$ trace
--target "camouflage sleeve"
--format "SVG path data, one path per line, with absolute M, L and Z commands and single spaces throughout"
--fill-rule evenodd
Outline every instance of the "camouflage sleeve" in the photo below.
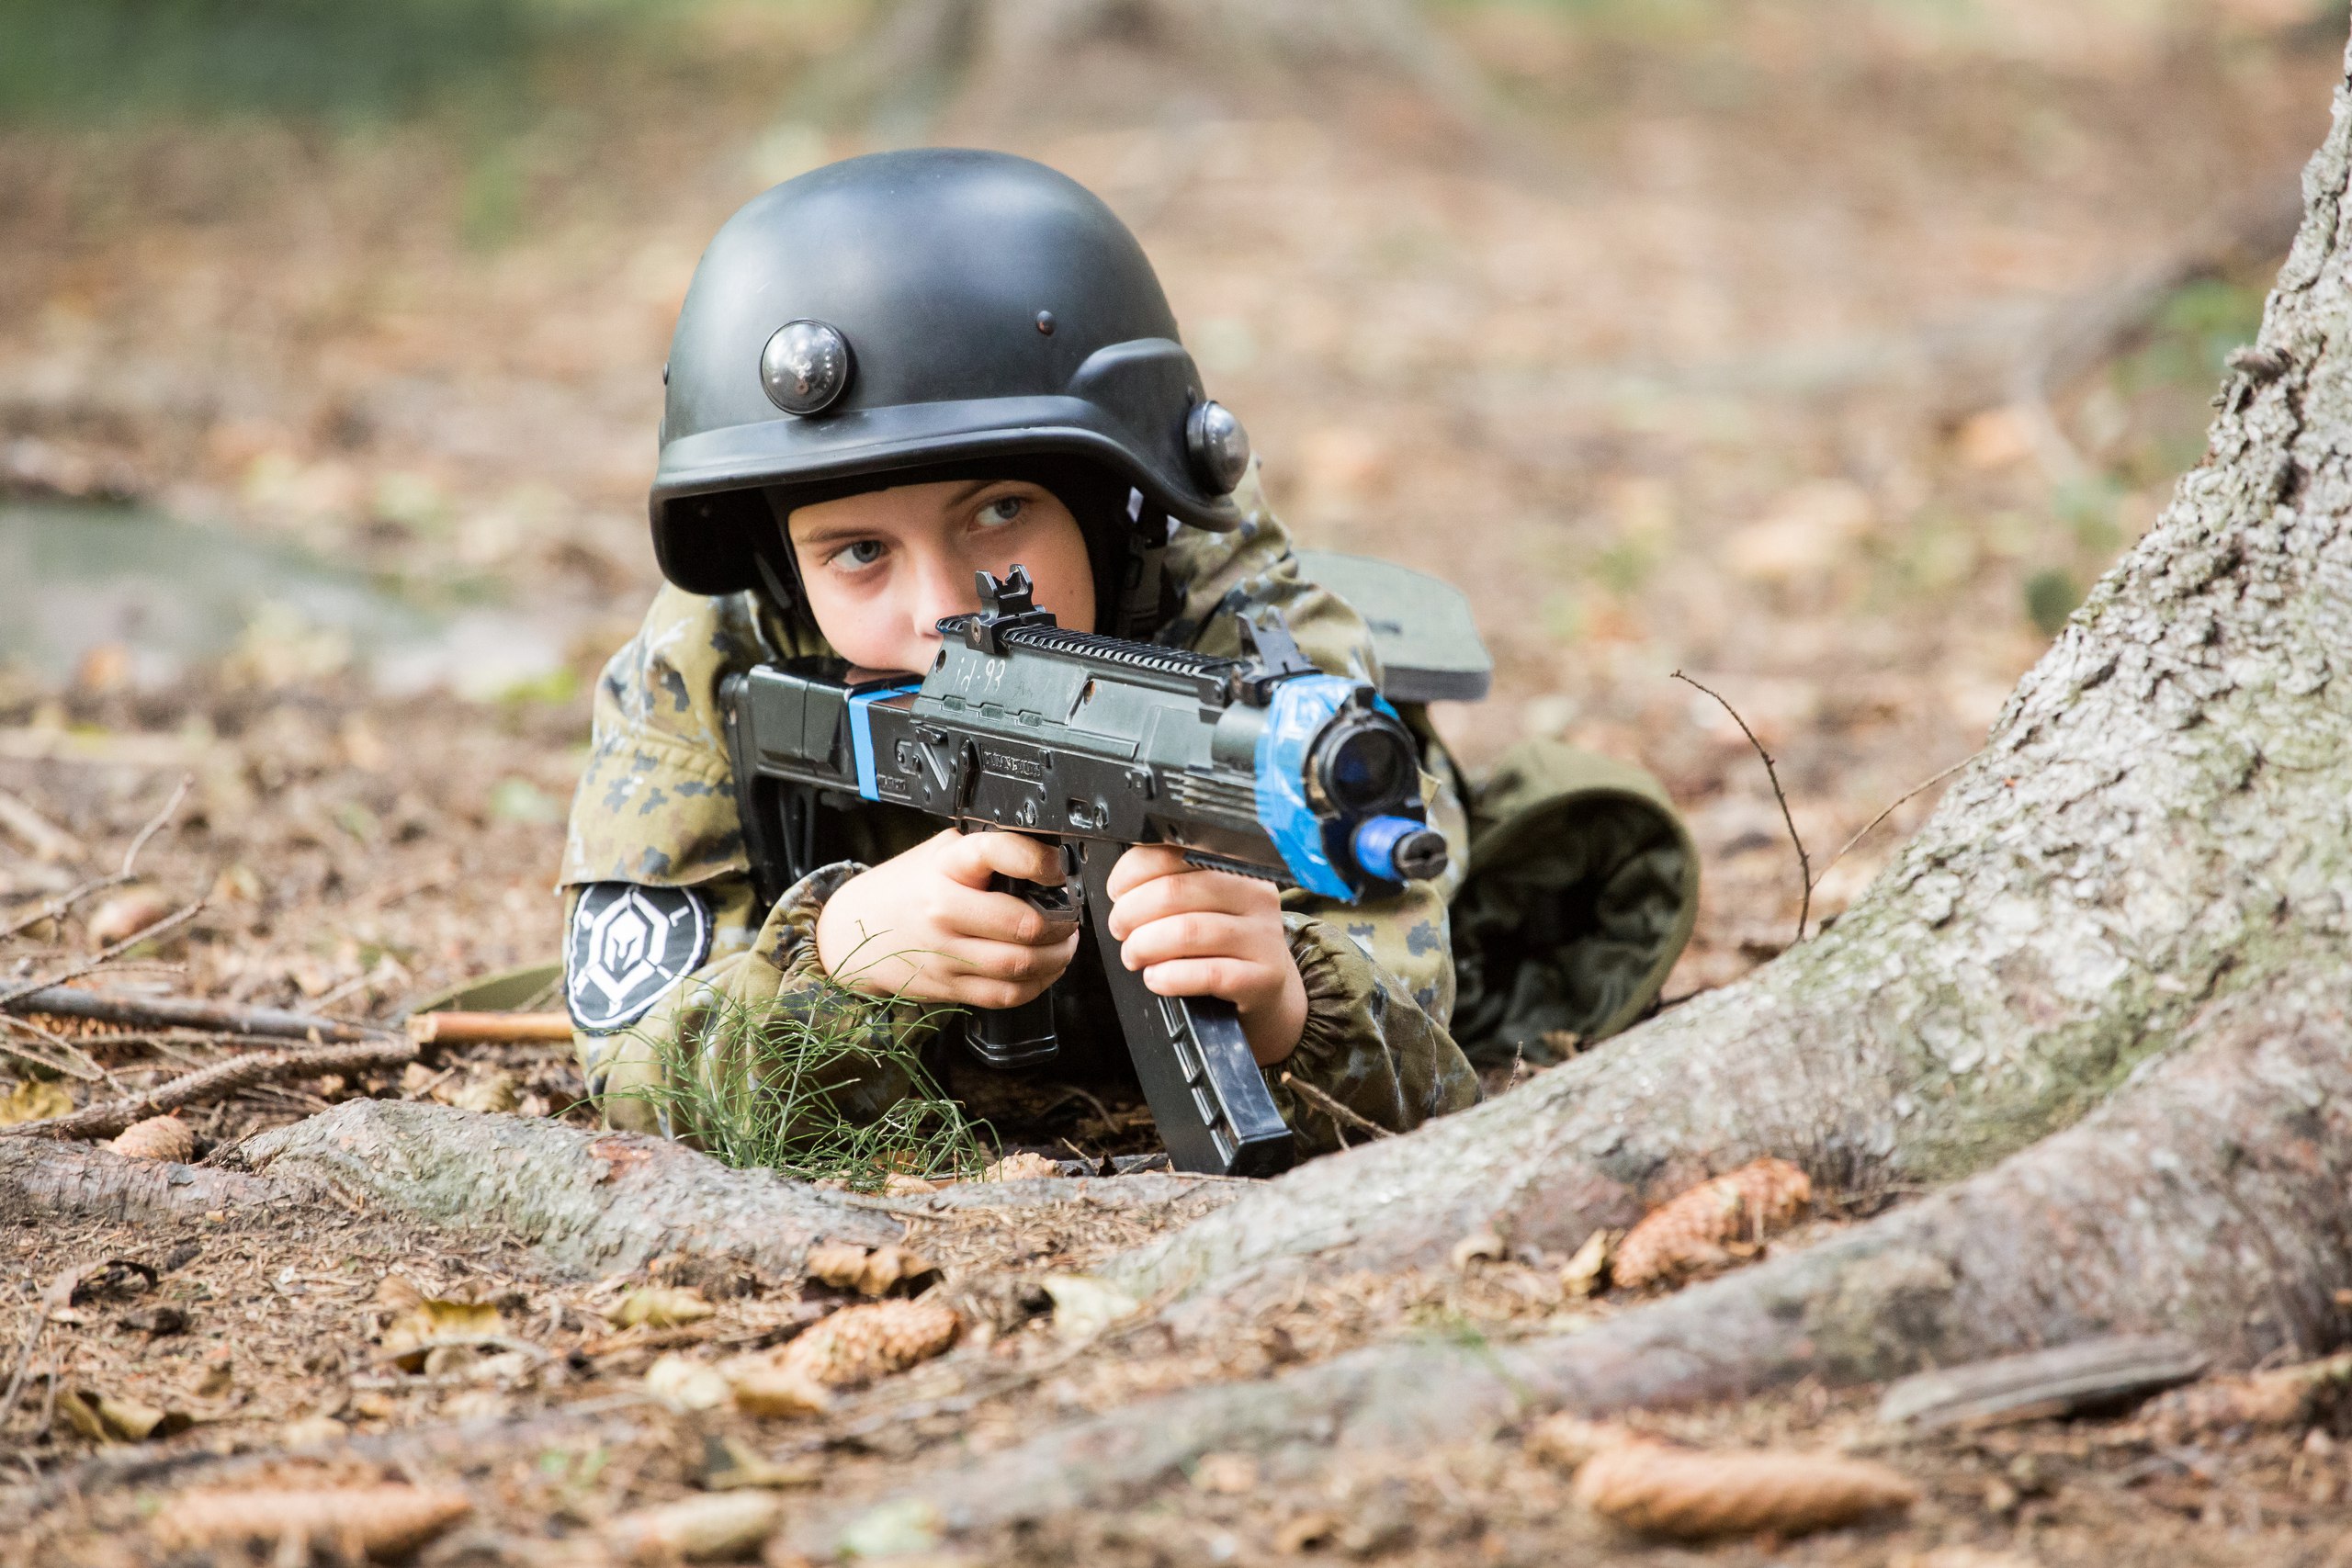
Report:
M 1405 715 L 1424 748 L 1423 798 L 1431 821 L 1447 838 L 1453 863 L 1439 881 L 1410 885 L 1392 897 L 1349 904 L 1294 893 L 1285 898 L 1285 922 L 1308 998 L 1308 1017 L 1296 1052 L 1267 1073 L 1269 1083 L 1305 1154 L 1327 1152 L 1343 1144 L 1339 1120 L 1283 1081 L 1284 1073 L 1377 1125 L 1399 1132 L 1477 1101 L 1476 1076 L 1447 1031 L 1455 987 L 1446 907 L 1468 855 L 1468 831 L 1451 761 L 1418 711 Z M 1170 563 L 1184 588 L 1182 607 L 1165 637 L 1202 652 L 1231 656 L 1241 652 L 1238 622 L 1258 608 L 1278 607 L 1304 654 L 1327 671 L 1378 682 L 1380 671 L 1368 627 L 1347 602 L 1301 575 L 1286 531 L 1266 505 L 1255 466 L 1234 497 L 1245 519 L 1239 530 L 1220 536 L 1181 529 Z
M 748 942 L 678 981 L 632 1028 L 605 1035 L 575 1030 L 577 1058 L 608 1126 L 708 1141 L 725 1130 L 696 1124 L 695 1109 L 741 1102 L 745 1087 L 817 1068 L 831 1113 L 855 1122 L 873 1122 L 917 1087 L 893 1061 L 917 1053 L 934 1032 L 942 1010 L 921 1004 L 865 997 L 831 981 L 816 955 L 816 918 L 834 889 L 866 868 L 847 861 L 816 870 L 786 892 Z M 821 1065 L 808 1060 L 820 1043 L 827 1047 Z M 844 1053 L 829 1048 L 844 1041 L 857 1047 Z
M 606 880 L 662 886 L 690 886 L 748 873 L 718 692 L 724 678 L 770 658 L 814 650 L 796 645 L 790 628 L 762 614 L 749 593 L 709 599 L 667 586 L 657 594 L 636 635 L 609 660 L 594 691 L 590 753 L 573 800 L 560 877 L 565 886 Z

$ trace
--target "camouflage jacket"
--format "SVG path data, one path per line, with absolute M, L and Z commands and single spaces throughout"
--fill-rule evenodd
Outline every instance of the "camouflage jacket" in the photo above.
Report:
M 615 1125 L 663 1126 L 642 1091 L 668 1060 L 721 1076 L 743 1070 L 712 1026 L 714 1007 L 814 1006 L 823 980 L 812 933 L 826 896 L 864 866 L 854 861 L 817 870 L 763 911 L 755 903 L 718 698 L 722 678 L 769 658 L 830 651 L 749 593 L 711 600 L 664 587 L 635 637 L 609 660 L 594 697 L 593 749 L 572 807 L 562 867 L 578 1060 Z M 1348 1142 L 1332 1116 L 1281 1080 L 1286 1071 L 1372 1122 L 1398 1132 L 1476 1101 L 1476 1078 L 1445 1028 L 1455 998 L 1447 908 L 1460 873 L 1354 906 L 1290 892 L 1284 920 L 1309 1000 L 1298 1049 L 1267 1075 L 1272 1094 L 1308 1154 Z M 1378 679 L 1372 640 L 1361 618 L 1342 600 L 1301 578 L 1284 530 L 1264 505 L 1254 472 L 1237 497 L 1248 522 L 1231 535 L 1181 529 L 1167 559 L 1182 602 L 1159 640 L 1216 656 L 1239 654 L 1238 615 L 1259 605 L 1279 606 L 1306 655 L 1324 670 Z M 688 913 L 701 933 L 692 973 L 660 995 L 596 1017 L 603 995 L 582 987 L 583 899 L 607 908 L 626 888 L 692 889 L 692 908 L 673 892 L 655 897 Z M 1459 865 L 1467 860 L 1467 831 L 1452 767 L 1425 722 L 1413 723 L 1425 746 L 1423 795 Z M 874 808 L 868 860 L 887 859 L 936 829 L 936 823 Z M 857 1003 L 902 1038 L 931 1030 L 939 1010 L 872 998 Z M 876 1114 L 907 1086 L 886 1081 L 849 1086 L 848 1098 Z

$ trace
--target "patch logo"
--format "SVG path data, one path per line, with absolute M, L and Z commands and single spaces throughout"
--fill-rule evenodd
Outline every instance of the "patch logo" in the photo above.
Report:
M 625 1028 L 644 1015 L 666 989 L 704 964 L 712 942 L 712 923 L 707 901 L 692 889 L 602 882 L 584 886 L 575 907 L 566 951 L 566 997 L 572 1021 L 582 1031 L 597 1034 Z

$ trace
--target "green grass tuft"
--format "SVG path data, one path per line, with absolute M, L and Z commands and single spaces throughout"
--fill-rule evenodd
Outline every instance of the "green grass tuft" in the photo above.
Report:
M 803 1180 L 841 1180 L 855 1190 L 876 1191 L 895 1173 L 928 1178 L 973 1176 L 990 1157 L 982 1129 L 943 1088 L 922 1059 L 922 1047 L 953 1010 L 941 1007 L 905 1022 L 906 1003 L 875 998 L 828 980 L 756 1009 L 713 990 L 692 1005 L 696 1024 L 662 1038 L 645 1035 L 662 1068 L 660 1085 L 614 1093 L 649 1102 L 672 1131 L 729 1167 L 771 1168 Z

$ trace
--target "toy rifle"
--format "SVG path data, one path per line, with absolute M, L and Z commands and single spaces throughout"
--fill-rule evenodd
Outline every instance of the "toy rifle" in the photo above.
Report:
M 981 613 L 943 619 L 940 654 L 923 677 L 855 681 L 838 659 L 782 660 L 729 678 L 723 691 L 748 852 L 763 898 L 826 862 L 825 818 L 862 801 L 908 806 L 970 829 L 1008 829 L 1058 841 L 1067 872 L 1062 886 L 1004 883 L 1053 919 L 1085 919 L 1138 1077 L 1172 1163 L 1181 1168 L 1241 1175 L 1274 1174 L 1292 1163 L 1292 1137 L 1270 1097 L 1232 1004 L 1217 998 L 1162 998 L 1124 966 L 1108 928 L 1110 868 L 1130 844 L 1181 846 L 1188 861 L 1351 901 L 1443 873 L 1447 846 L 1423 817 L 1416 742 L 1371 683 L 1320 672 L 1304 659 L 1277 614 L 1243 624 L 1249 659 L 1224 659 L 1064 628 L 1033 601 L 1028 575 L 1017 565 L 1003 581 L 980 572 Z M 984 1063 L 1002 1068 L 1046 1061 L 1059 1051 L 1052 989 L 1020 1009 L 973 1010 L 966 1040 Z

